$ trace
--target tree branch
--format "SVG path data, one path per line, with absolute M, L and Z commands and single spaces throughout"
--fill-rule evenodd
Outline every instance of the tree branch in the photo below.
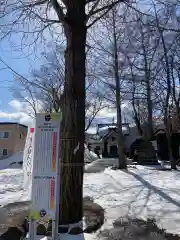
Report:
M 65 15 L 62 8 L 59 4 L 57 0 L 51 0 L 51 3 L 54 9 L 57 14 L 58 17 L 62 24 L 64 22 L 65 16 Z
M 94 15 L 105 10 L 110 10 L 111 9 L 117 4 L 121 2 L 124 2 L 124 0 L 118 0 L 112 3 L 102 7 L 93 11 L 92 11 L 91 15 L 88 14 L 90 18 L 93 14 Z
M 23 4 L 21 8 L 27 7 L 25 8 L 31 8 L 42 5 L 48 2 L 48 0 L 44 0 L 40 1 L 39 0 L 33 3 L 27 4 Z
M 88 16 L 91 16 L 98 5 L 100 1 L 101 0 L 96 0 L 95 4 L 94 4 L 89 12 Z
M 87 131 L 91 125 L 93 121 L 96 117 L 99 112 L 104 108 L 106 107 L 104 106 L 102 106 L 102 102 L 100 102 L 100 104 L 97 108 L 96 110 L 96 103 L 95 105 L 92 112 L 91 117 L 86 117 L 89 119 L 88 122 L 87 127 L 86 125 L 85 131 Z
M 103 11 L 106 11 L 98 17 L 87 26 L 87 28 L 89 28 L 93 25 L 100 19 L 104 16 L 117 4 L 121 2 L 124 2 L 124 0 L 118 0 L 114 2 L 103 7 L 97 9 L 93 11 L 90 11 L 88 15 L 87 16 L 87 23 L 88 21 L 89 20 L 91 16 L 95 15 Z

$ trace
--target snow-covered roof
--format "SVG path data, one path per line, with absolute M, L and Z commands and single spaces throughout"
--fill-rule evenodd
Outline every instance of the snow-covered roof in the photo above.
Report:
M 118 127 L 116 126 L 109 126 L 111 127 L 107 126 L 105 127 L 103 127 L 99 129 L 99 136 L 104 137 L 109 131 L 110 130 L 114 130 Z M 122 130 L 124 134 L 128 134 L 129 132 L 128 127 L 122 126 Z
M 101 144 L 102 143 L 102 139 L 90 139 L 89 138 L 88 143 L 93 144 Z

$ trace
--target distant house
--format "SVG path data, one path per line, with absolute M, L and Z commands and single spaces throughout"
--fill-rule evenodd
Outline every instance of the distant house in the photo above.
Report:
M 145 158 L 150 159 L 152 164 L 152 161 L 156 162 L 155 157 L 155 152 L 160 160 L 169 160 L 168 151 L 168 146 L 166 136 L 166 129 L 163 123 L 158 123 L 154 124 L 154 131 L 152 139 L 148 139 L 144 136 L 140 136 L 136 126 L 129 126 L 129 124 L 123 124 L 124 147 L 124 151 L 129 157 L 134 158 L 138 151 L 139 156 L 141 151 L 142 158 L 145 163 Z M 118 135 L 117 128 L 116 124 L 97 124 L 97 133 L 93 135 L 89 134 L 87 139 L 87 144 L 91 151 L 97 152 L 104 157 L 118 157 L 118 147 L 117 149 L 118 141 Z M 176 159 L 180 159 L 180 134 L 179 119 L 173 116 L 171 120 L 171 130 L 172 128 L 171 144 L 173 157 Z M 145 124 L 144 129 L 145 127 L 145 131 L 147 127 Z
M 22 124 L 11 122 L 0 122 L 0 159 L 3 159 L 8 157 L 19 151 L 21 151 L 24 149 L 27 133 L 28 127 Z
M 118 147 L 117 149 L 118 143 L 118 133 L 116 124 L 101 124 L 97 125 L 97 133 L 95 134 L 87 134 L 86 137 L 87 146 L 88 146 L 90 150 L 96 153 L 97 153 L 97 150 L 101 156 L 105 157 L 114 158 L 118 157 Z M 122 128 L 123 132 L 124 140 L 124 150 L 125 154 L 130 155 L 131 155 L 132 151 L 132 147 L 137 140 L 143 138 L 139 134 L 136 126 L 129 126 L 129 124 L 128 123 L 124 123 Z
M 103 136 L 104 149 L 103 154 L 104 157 L 117 157 L 118 155 L 118 147 L 117 149 L 118 143 L 118 132 L 117 128 L 108 128 L 108 129 L 107 133 Z
M 118 141 L 118 132 L 117 127 L 113 124 L 101 124 L 97 125 L 97 133 L 95 134 L 88 134 L 86 138 L 87 145 L 89 149 L 90 150 L 96 152 L 94 153 L 98 153 L 104 157 L 114 157 L 112 158 L 118 157 L 118 147 L 117 149 Z M 130 124 L 123 124 L 123 130 L 124 140 L 126 143 L 126 140 L 129 135 L 129 130 L 130 132 L 129 125 Z M 124 151 L 126 152 L 126 149 L 127 147 L 125 143 L 125 147 Z

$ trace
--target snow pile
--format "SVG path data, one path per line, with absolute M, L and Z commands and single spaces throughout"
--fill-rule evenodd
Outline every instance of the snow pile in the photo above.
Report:
M 27 199 L 27 191 L 24 191 L 23 186 L 23 173 L 22 169 L 18 169 L 9 169 L 1 170 L 0 173 L 0 206 L 5 205 L 11 202 L 22 201 L 28 200 Z
M 4 169 L 9 167 L 12 163 L 16 163 L 24 161 L 23 160 L 23 152 L 18 152 L 16 153 L 10 157 L 2 160 L 0 160 L 0 169 Z
M 88 173 L 95 173 L 104 171 L 106 168 L 114 166 L 118 166 L 118 159 L 116 158 L 106 158 L 102 159 L 99 159 L 91 163 L 90 163 L 85 166 L 85 172 Z M 132 163 L 131 159 L 127 159 L 127 165 L 132 164 Z
M 88 150 L 87 146 L 85 144 L 84 158 L 85 163 L 90 163 L 98 159 L 97 155 L 93 152 Z
M 88 173 L 95 173 L 104 171 L 106 168 L 111 166 L 119 164 L 118 163 L 118 159 L 113 158 L 109 158 L 107 159 L 99 159 L 93 162 L 86 165 L 85 166 L 85 172 Z

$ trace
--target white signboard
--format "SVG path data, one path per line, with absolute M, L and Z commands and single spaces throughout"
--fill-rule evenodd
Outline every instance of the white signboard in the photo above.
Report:
M 34 141 L 34 128 L 29 128 L 28 131 L 25 146 L 23 157 L 23 163 L 24 181 L 24 188 L 27 192 L 29 197 L 31 197 L 32 181 L 32 156 Z
M 46 219 L 46 220 L 51 219 L 55 222 L 57 219 L 58 207 L 59 189 L 58 189 L 60 185 L 59 181 L 60 177 L 59 170 L 59 140 L 60 114 L 44 114 L 40 113 L 42 114 L 37 114 L 35 123 L 33 159 L 32 170 L 32 207 L 31 218 L 35 220 Z

